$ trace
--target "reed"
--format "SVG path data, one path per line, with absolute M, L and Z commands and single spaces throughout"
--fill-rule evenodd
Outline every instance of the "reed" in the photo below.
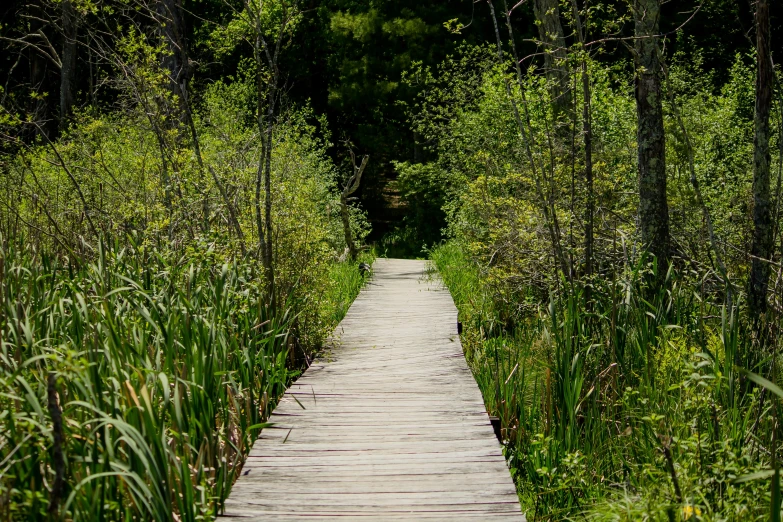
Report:
M 44 519 L 193 521 L 211 519 L 218 513 L 258 433 L 297 369 L 289 365 L 289 333 L 298 311 L 290 301 L 284 312 L 270 313 L 264 303 L 258 268 L 251 263 L 229 262 L 215 266 L 208 256 L 183 256 L 157 250 L 130 238 L 127 242 L 97 245 L 91 263 L 51 258 L 30 249 L 10 247 L 0 251 L 1 268 L 0 351 L 0 519 L 31 520 Z M 334 309 L 327 321 L 337 322 L 361 286 L 361 277 L 338 285 L 323 297 Z
M 494 292 L 486 276 L 453 241 L 434 250 L 431 258 L 454 296 L 464 327 L 462 335 L 468 361 L 481 388 L 489 413 L 501 418 L 506 454 L 529 518 L 537 520 L 559 520 L 576 517 L 600 520 L 768 520 L 773 490 L 769 481 L 776 423 L 772 413 L 773 394 L 743 378 L 736 368 L 749 368 L 765 374 L 770 362 L 759 356 L 738 313 L 701 295 L 701 280 L 672 271 L 663 290 L 650 293 L 644 261 L 626 267 L 613 283 L 594 288 L 589 305 L 581 287 L 564 285 L 537 313 L 516 313 L 505 308 L 510 301 Z

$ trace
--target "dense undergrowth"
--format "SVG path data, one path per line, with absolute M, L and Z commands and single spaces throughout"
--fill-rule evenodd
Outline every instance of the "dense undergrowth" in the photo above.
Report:
M 0 158 L 0 520 L 209 520 L 218 514 L 253 442 L 283 390 L 310 361 L 364 284 L 356 263 L 372 261 L 370 253 L 347 261 L 344 224 L 341 219 L 340 194 L 342 177 L 327 154 L 328 134 L 316 132 L 317 119 L 308 108 L 289 105 L 275 115 L 268 142 L 259 138 L 257 72 L 243 62 L 235 75 L 203 85 L 183 109 L 182 98 L 172 94 L 164 65 L 167 52 L 132 27 L 120 31 L 111 77 L 117 104 L 75 112 L 59 136 L 27 135 L 28 122 L 10 116 L 2 122 L 12 139 Z M 363 212 L 350 205 L 348 226 L 359 243 L 369 231 Z
M 258 431 L 298 369 L 290 363 L 295 351 L 296 322 L 305 306 L 290 301 L 284 314 L 269 313 L 255 262 L 216 262 L 209 248 L 183 256 L 139 244 L 130 238 L 126 244 L 97 245 L 93 262 L 77 263 L 11 247 L 0 252 L 2 288 L 0 390 L 0 475 L 1 519 L 46 519 L 52 497 L 59 499 L 61 512 L 73 520 L 210 520 L 227 496 Z M 318 329 L 308 332 L 319 340 L 340 320 L 363 283 L 354 263 L 333 263 L 329 279 L 318 294 Z
M 488 290 L 484 273 L 455 241 L 432 250 L 432 259 L 454 297 L 464 326 L 462 338 L 468 360 L 484 396 L 488 411 L 501 419 L 509 464 L 517 482 L 525 510 L 532 519 L 558 520 L 576 516 L 594 520 L 767 520 L 770 515 L 770 439 L 774 423 L 771 395 L 741 376 L 737 367 L 750 365 L 759 358 L 750 351 L 744 324 L 734 314 L 701 298 L 699 278 L 680 278 L 672 272 L 666 289 L 651 295 L 639 266 L 628 265 L 594 302 L 590 312 L 585 305 L 583 290 L 575 286 L 566 287 L 535 314 L 510 323 L 502 319 L 507 313 Z

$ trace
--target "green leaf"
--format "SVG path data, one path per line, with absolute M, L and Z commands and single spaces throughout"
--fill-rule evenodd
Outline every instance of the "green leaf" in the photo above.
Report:
M 758 480 L 762 480 L 767 479 L 775 475 L 775 470 L 769 469 L 747 474 L 737 477 L 732 483 L 738 484 Z
M 779 397 L 783 399 L 783 389 L 782 389 L 767 379 L 757 374 L 751 372 L 743 368 L 739 367 L 736 369 L 742 374 L 749 378 L 750 380 L 763 387 L 775 394 Z

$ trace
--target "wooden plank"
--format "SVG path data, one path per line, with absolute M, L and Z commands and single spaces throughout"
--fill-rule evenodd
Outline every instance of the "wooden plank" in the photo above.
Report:
M 392 513 L 388 511 L 345 514 L 347 513 L 339 513 L 328 515 L 321 513 L 292 513 L 285 511 L 266 511 L 259 514 L 250 514 L 222 517 L 223 521 L 248 522 L 264 522 L 280 520 L 302 520 L 322 522 L 327 521 L 353 522 L 371 520 L 412 520 L 410 513 Z M 413 520 L 438 520 L 447 521 L 456 519 L 461 520 L 519 521 L 519 511 L 511 509 L 507 511 L 497 511 L 490 513 L 478 513 L 473 511 L 425 512 L 417 512 Z
M 349 482 L 310 482 L 302 484 L 298 484 L 294 487 L 290 484 L 262 484 L 258 482 L 247 481 L 241 485 L 241 493 L 256 492 L 261 495 L 270 497 L 275 495 L 282 494 L 290 498 L 294 498 L 298 496 L 315 494 L 324 495 L 365 495 L 373 493 L 384 495 L 395 493 L 404 494 L 451 496 L 480 495 L 500 494 L 516 496 L 516 492 L 513 486 L 509 484 L 466 484 L 462 481 L 413 481 L 390 483 L 382 480 L 372 481 L 365 480 Z
M 447 512 L 452 510 L 489 512 L 498 511 L 506 511 L 515 505 L 519 506 L 518 499 L 512 498 L 505 500 L 501 498 L 496 501 L 474 502 L 470 501 L 464 502 L 457 499 L 444 499 L 440 502 L 435 502 L 431 499 L 423 499 L 419 501 L 407 500 L 403 503 L 398 499 L 382 499 L 375 495 L 362 499 L 358 499 L 353 503 L 334 503 L 322 498 L 314 499 L 312 503 L 305 503 L 298 499 L 291 499 L 281 502 L 271 501 L 267 502 L 255 495 L 249 495 L 245 498 L 227 501 L 226 506 L 227 513 L 229 506 L 237 513 L 271 510 L 277 511 L 283 508 L 291 512 L 314 512 L 351 513 L 374 512 L 384 510 L 392 513 L 433 512 Z
M 343 467 L 323 467 L 317 470 L 318 480 L 388 480 L 397 479 L 414 481 L 427 479 L 434 476 L 454 476 L 455 481 L 459 478 L 454 475 L 460 475 L 460 480 L 465 481 L 464 474 L 469 473 L 470 482 L 477 482 L 479 477 L 486 473 L 502 475 L 503 469 L 499 467 L 480 465 L 473 467 L 449 465 L 447 466 L 437 466 L 438 470 L 437 474 L 430 468 L 423 467 L 415 468 L 408 466 L 389 468 L 369 467 L 348 469 L 349 473 Z M 254 480 L 265 482 L 271 478 L 289 481 L 293 485 L 295 479 L 303 482 L 307 480 L 304 476 L 303 469 L 294 467 L 278 468 L 259 466 L 242 469 L 242 476 L 252 476 Z
M 518 500 L 514 498 L 505 501 L 487 502 L 471 499 L 465 501 L 453 498 L 442 498 L 439 503 L 432 499 L 419 499 L 406 496 L 382 499 L 379 495 L 370 495 L 350 501 L 343 502 L 341 499 L 321 498 L 306 504 L 300 499 L 274 499 L 264 500 L 255 495 L 247 495 L 249 497 L 228 502 L 225 508 L 239 504 L 236 508 L 238 513 L 259 510 L 277 510 L 283 507 L 292 512 L 308 512 L 312 511 L 349 513 L 376 512 L 380 510 L 387 510 L 391 512 L 441 511 L 460 510 L 474 510 L 483 512 L 504 511 L 514 505 L 519 506 Z
M 264 430 L 254 445 L 226 504 L 224 520 L 364 520 L 371 519 L 394 520 L 523 520 L 515 488 L 483 404 L 482 397 L 464 359 L 456 325 L 456 309 L 450 296 L 438 280 L 428 279 L 424 261 L 378 259 L 372 279 L 353 304 L 318 360 L 288 390 L 269 419 L 274 425 Z

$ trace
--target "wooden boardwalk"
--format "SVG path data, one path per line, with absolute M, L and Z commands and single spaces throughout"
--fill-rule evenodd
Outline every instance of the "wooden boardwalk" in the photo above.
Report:
M 373 276 L 334 333 L 334 346 L 320 357 L 288 391 L 270 418 L 276 427 L 264 429 L 226 503 L 225 516 L 232 520 L 362 519 L 391 520 L 507 519 L 524 521 L 515 488 L 485 409 L 481 395 L 464 358 L 456 326 L 457 312 L 449 293 L 438 281 L 427 281 L 425 261 L 378 259 L 373 266 Z

